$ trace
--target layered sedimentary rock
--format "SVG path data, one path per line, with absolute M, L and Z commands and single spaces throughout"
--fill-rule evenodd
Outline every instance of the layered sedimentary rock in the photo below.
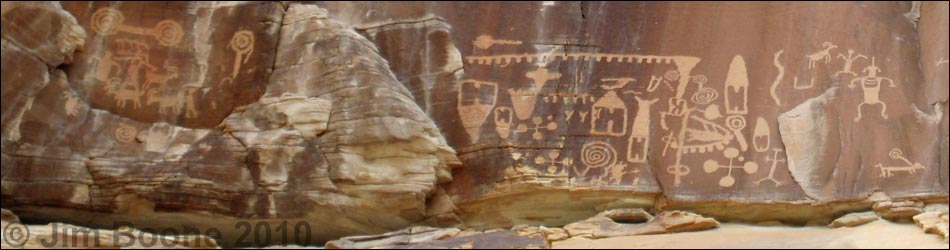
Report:
M 527 225 L 563 226 L 615 208 L 641 208 L 655 213 L 682 209 L 718 219 L 825 225 L 849 212 L 874 211 L 891 220 L 910 220 L 926 203 L 947 202 L 948 190 L 948 11 L 946 2 L 824 3 L 615 3 L 611 2 L 419 3 L 357 2 L 271 3 L 258 2 L 160 3 L 79 2 L 2 3 L 2 204 L 25 218 L 109 228 L 121 220 L 147 228 L 189 224 L 226 229 L 221 245 L 233 245 L 236 221 L 310 223 L 312 244 L 350 235 L 378 234 L 416 224 L 449 225 L 459 222 L 479 230 Z
M 394 69 L 412 90 L 417 103 L 424 104 L 464 163 L 449 186 L 469 225 L 490 227 L 524 223 L 561 224 L 586 218 L 596 211 L 624 207 L 687 209 L 729 220 L 778 220 L 794 224 L 833 219 L 850 211 L 868 210 L 876 202 L 868 198 L 879 190 L 898 202 L 909 199 L 945 202 L 947 193 L 947 24 L 946 3 L 718 3 L 643 3 L 567 2 L 481 3 L 327 3 L 328 10 L 373 38 L 384 53 Z M 464 71 L 453 74 L 433 69 L 451 69 L 459 54 Z M 411 38 L 424 42 L 405 44 Z
M 459 161 L 430 118 L 415 104 L 409 91 L 397 81 L 373 44 L 344 24 L 328 19 L 325 11 L 316 6 L 275 3 L 146 3 L 81 2 L 33 4 L 3 2 L 3 168 L 2 205 L 27 218 L 109 228 L 118 222 L 129 222 L 137 227 L 159 228 L 189 226 L 223 231 L 223 245 L 234 245 L 240 232 L 235 224 L 241 221 L 296 224 L 309 223 L 288 243 L 310 245 L 352 234 L 385 232 L 427 220 L 433 224 L 456 222 L 453 205 L 437 185 L 451 180 L 451 170 Z

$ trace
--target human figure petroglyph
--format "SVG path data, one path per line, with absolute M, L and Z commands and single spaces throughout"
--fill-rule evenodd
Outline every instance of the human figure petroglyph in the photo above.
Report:
M 72 117 L 78 116 L 80 111 L 80 107 L 79 98 L 73 94 L 68 92 L 64 92 L 61 97 L 65 100 L 64 103 L 64 108 L 66 112 L 67 116 Z
M 152 105 L 157 104 L 159 107 L 159 112 L 161 115 L 174 114 L 179 114 L 181 111 L 181 106 L 182 108 L 180 97 L 179 95 L 163 96 L 161 91 L 158 89 L 150 89 L 147 94 L 146 101 L 146 105 Z
M 785 68 L 780 61 L 780 57 L 784 52 L 784 50 L 780 50 L 774 54 L 773 59 L 773 63 L 777 70 L 778 70 L 778 74 L 772 84 L 770 90 L 770 94 L 772 98 L 777 106 L 782 106 L 782 102 L 779 96 L 777 91 L 780 84 L 784 76 L 785 72 Z
M 762 182 L 766 181 L 770 181 L 774 183 L 775 187 L 779 187 L 783 185 L 783 183 L 774 178 L 775 172 L 777 168 L 779 163 L 787 163 L 787 160 L 784 158 L 780 158 L 778 157 L 784 155 L 784 150 L 776 148 L 777 149 L 773 149 L 775 156 L 767 158 L 767 162 L 772 162 L 770 171 L 768 176 L 755 182 L 756 186 L 760 186 Z
M 881 115 L 884 119 L 888 119 L 886 103 L 882 102 L 880 98 L 881 85 L 886 81 L 891 88 L 896 87 L 892 79 L 878 76 L 878 75 L 882 70 L 875 65 L 875 58 L 872 58 L 872 64 L 864 69 L 863 72 L 867 74 L 866 76 L 852 80 L 848 86 L 850 89 L 854 89 L 858 84 L 862 88 L 864 96 L 864 100 L 858 107 L 858 113 L 855 122 L 859 122 L 862 118 L 862 110 L 865 105 L 875 105 L 880 104 L 882 107 Z
M 108 35 L 113 35 L 122 32 L 144 36 L 150 36 L 157 40 L 160 45 L 165 46 L 173 46 L 179 43 L 183 39 L 184 32 L 180 24 L 172 20 L 164 20 L 159 22 L 152 28 L 146 28 L 130 26 L 123 24 L 125 18 L 123 13 L 115 9 L 107 7 L 97 9 L 93 14 L 90 23 L 92 30 L 99 34 Z
M 647 100 L 642 99 L 638 96 L 634 96 L 638 103 L 638 109 L 637 114 L 634 119 L 634 121 L 628 141 L 628 150 L 627 161 L 633 163 L 646 163 L 650 145 L 651 107 L 660 100 L 658 99 Z
M 852 71 L 853 64 L 856 60 L 861 59 L 868 59 L 866 56 L 859 54 L 855 56 L 854 53 L 856 52 L 852 49 L 848 49 L 848 54 L 846 57 L 843 53 L 839 53 L 837 58 L 844 60 L 844 64 L 843 69 L 835 74 L 835 76 L 842 74 L 849 74 L 853 76 L 857 76 L 858 74 Z
M 904 166 L 885 166 L 882 164 L 878 164 L 874 166 L 880 169 L 881 173 L 880 177 L 887 178 L 893 177 L 895 172 L 906 172 L 910 175 L 915 175 L 918 170 L 922 170 L 926 168 L 926 167 L 919 163 L 912 162 L 905 157 L 903 153 L 900 149 L 895 148 L 890 151 L 889 156 L 892 159 L 896 160 L 900 160 L 908 165 Z
M 477 37 L 475 41 L 473 41 L 473 45 L 480 49 L 488 49 L 495 45 L 521 45 L 523 41 L 511 40 L 503 40 L 495 39 L 491 36 L 486 35 L 482 35 Z
M 809 60 L 809 70 L 815 67 L 817 62 L 824 59 L 826 64 L 829 63 L 832 58 L 831 57 L 830 51 L 838 47 L 830 42 L 824 42 L 821 46 L 825 48 L 820 51 L 810 55 L 806 56 Z
M 722 178 L 718 184 L 722 187 L 730 187 L 735 186 L 736 180 L 732 175 L 733 170 L 737 168 L 741 168 L 748 174 L 755 174 L 758 170 L 758 164 L 754 162 L 747 162 L 742 166 L 734 166 L 735 160 L 744 161 L 744 159 L 738 155 L 740 154 L 739 149 L 729 148 L 724 151 L 724 156 L 729 159 L 729 165 L 722 165 L 714 160 L 709 160 L 704 163 L 704 171 L 707 173 L 713 173 L 723 168 L 728 169 L 727 175 Z
M 459 112 L 462 123 L 471 140 L 476 141 L 479 137 L 479 130 L 496 104 L 499 89 L 497 83 L 491 82 L 468 79 L 462 81 L 459 90 L 457 107 Z

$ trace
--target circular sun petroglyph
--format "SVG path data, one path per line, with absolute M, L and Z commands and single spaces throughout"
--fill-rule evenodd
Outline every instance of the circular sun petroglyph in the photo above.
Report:
M 159 43 L 164 46 L 172 46 L 177 44 L 181 41 L 184 34 L 183 30 L 180 24 L 174 21 L 170 20 L 163 20 L 156 25 L 154 32 L 155 39 L 157 39 Z
M 119 126 L 115 132 L 115 138 L 118 142 L 125 143 L 132 143 L 135 139 L 138 133 L 137 129 L 135 127 L 123 124 L 119 124 Z
M 251 51 L 254 43 L 254 37 L 252 31 L 243 30 L 235 33 L 230 42 L 229 47 L 237 53 L 242 54 L 247 53 Z
M 91 29 L 96 32 L 101 34 L 110 35 L 114 34 L 118 32 L 118 28 L 124 21 L 124 15 L 116 9 L 105 7 L 99 9 L 92 14 L 91 25 Z

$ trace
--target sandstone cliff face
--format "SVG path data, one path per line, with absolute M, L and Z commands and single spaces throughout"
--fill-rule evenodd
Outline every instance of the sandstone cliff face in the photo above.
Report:
M 328 19 L 325 11 L 313 6 L 272 3 L 145 3 L 73 2 L 58 4 L 4 3 L 3 28 L 3 204 L 25 217 L 109 227 L 116 221 L 127 221 L 139 226 L 179 226 L 184 219 L 192 225 L 234 230 L 236 220 L 308 222 L 313 226 L 311 241 L 296 244 L 313 244 L 347 235 L 394 230 L 432 217 L 453 222 L 453 206 L 436 185 L 451 181 L 451 168 L 459 164 L 454 151 L 448 147 L 430 118 L 415 105 L 407 89 L 394 79 L 386 62 L 377 55 L 376 46 L 343 24 Z
M 314 244 L 347 235 L 382 233 L 418 223 L 442 225 L 458 222 L 477 228 L 509 227 L 519 224 L 562 226 L 613 208 L 682 209 L 723 220 L 804 222 L 828 220 L 886 202 L 946 202 L 948 194 L 948 27 L 948 3 L 744 3 L 482 2 L 444 3 L 334 2 L 298 3 L 120 3 L 116 2 L 2 3 L 2 204 L 22 217 L 110 228 L 113 221 L 131 221 L 143 226 L 177 226 L 184 220 L 195 226 L 233 228 L 236 220 L 310 222 Z

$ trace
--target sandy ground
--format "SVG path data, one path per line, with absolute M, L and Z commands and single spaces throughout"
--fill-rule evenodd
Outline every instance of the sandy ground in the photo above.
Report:
M 611 248 L 628 249 L 651 248 L 684 248 L 693 249 L 698 248 L 739 249 L 789 249 L 793 248 L 822 249 L 834 248 L 863 249 L 881 248 L 890 249 L 948 249 L 950 246 L 938 236 L 925 233 L 914 224 L 897 224 L 882 220 L 854 228 L 797 227 L 783 226 L 766 227 L 724 223 L 720 228 L 708 231 L 662 235 L 636 236 L 594 240 L 582 239 L 572 239 L 553 243 L 553 249 L 606 249 Z

